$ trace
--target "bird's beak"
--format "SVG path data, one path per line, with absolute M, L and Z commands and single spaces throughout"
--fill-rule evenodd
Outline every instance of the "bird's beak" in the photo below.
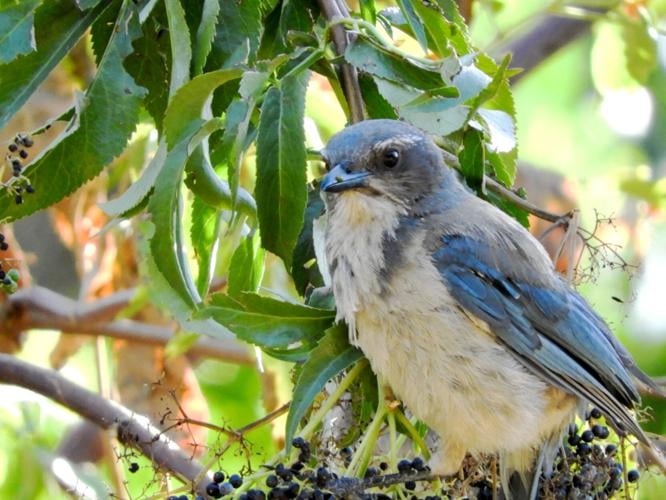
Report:
M 354 171 L 350 171 L 345 163 L 339 163 L 323 178 L 320 188 L 323 191 L 335 193 L 341 192 L 350 189 L 368 186 L 370 173 L 366 170 Z

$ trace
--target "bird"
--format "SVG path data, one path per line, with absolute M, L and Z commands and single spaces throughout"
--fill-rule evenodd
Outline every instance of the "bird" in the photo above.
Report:
M 517 221 L 473 193 L 443 160 L 442 152 L 427 133 L 404 121 L 377 119 L 352 124 L 334 135 L 320 152 L 328 170 L 319 185 L 327 217 L 324 239 L 325 263 L 337 310 L 336 319 L 347 322 L 350 342 L 361 349 L 375 373 L 412 412 L 441 438 L 439 449 L 430 462 L 433 473 L 444 476 L 458 472 L 467 453 L 498 456 L 502 488 L 512 499 L 536 498 L 539 472 L 550 469 L 569 424 L 594 404 L 619 432 L 631 434 L 650 446 L 632 411 L 640 404 L 639 389 L 659 392 L 654 383 L 638 366 L 594 309 L 557 273 L 541 244 Z

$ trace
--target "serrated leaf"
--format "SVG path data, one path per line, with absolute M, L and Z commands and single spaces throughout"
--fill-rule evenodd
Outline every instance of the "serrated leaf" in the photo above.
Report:
M 100 14 L 92 25 L 90 31 L 92 51 L 95 59 L 95 63 L 98 67 L 113 33 L 115 22 L 122 7 L 123 0 L 112 0 L 109 6 Z
M 207 295 L 209 286 L 215 266 L 219 237 L 221 226 L 221 212 L 207 204 L 199 197 L 195 197 L 192 206 L 191 216 L 192 220 L 190 234 L 191 243 L 198 266 L 198 273 L 196 281 L 196 286 L 200 296 L 204 297 Z
M 303 346 L 313 346 L 334 321 L 334 312 L 281 301 L 251 293 L 240 293 L 235 300 L 227 295 L 219 294 L 213 295 L 209 306 L 205 306 L 195 314 L 195 319 L 211 318 L 230 330 L 242 340 L 270 349 L 288 349 L 299 343 Z
M 99 4 L 101 0 L 75 0 L 78 7 L 82 10 L 86 10 L 94 7 L 98 4 Z
M 186 129 L 193 123 L 202 116 L 204 105 L 214 90 L 224 83 L 240 78 L 244 72 L 240 69 L 223 69 L 205 73 L 194 78 L 178 89 L 171 101 L 165 115 L 164 122 L 164 130 L 169 147 L 173 147 Z
M 37 51 L 18 57 L 8 64 L 0 65 L 0 128 L 4 125 L 25 102 L 56 65 L 72 48 L 104 9 L 107 5 L 103 4 L 96 8 L 82 13 L 73 3 L 67 0 L 52 0 L 41 4 L 35 13 L 34 27 Z
M 483 133 L 473 129 L 468 129 L 463 136 L 463 149 L 459 156 L 461 171 L 463 175 L 470 185 L 476 188 L 482 187 L 485 171 L 485 149 L 483 143 Z
M 363 352 L 349 344 L 346 325 L 337 325 L 327 330 L 324 336 L 312 351 L 308 359 L 303 365 L 295 387 L 287 419 L 285 442 L 291 443 L 299 423 L 318 394 L 324 387 L 326 382 L 348 368 L 353 364 L 363 358 Z
M 422 104 L 415 105 L 411 104 L 422 95 L 416 89 L 412 89 L 381 78 L 374 78 L 380 92 L 393 106 L 400 117 L 428 132 L 437 135 L 447 135 L 461 128 L 467 120 L 469 109 L 466 105 L 457 104 L 461 99 L 433 98 Z
M 153 194 L 150 198 L 148 206 L 148 212 L 155 227 L 155 231 L 150 241 L 150 246 L 155 264 L 169 284 L 187 306 L 193 307 L 201 300 L 190 274 L 189 267 L 182 256 L 184 241 L 182 237 L 181 215 L 182 211 L 180 191 L 182 176 L 188 157 L 188 147 L 194 131 L 179 141 L 167 154 L 159 175 L 155 181 Z
M 428 90 L 442 87 L 444 83 L 440 75 L 436 72 L 416 65 L 416 64 L 387 51 L 371 43 L 363 38 L 359 37 L 346 49 L 344 57 L 351 64 L 362 70 L 375 76 L 409 85 L 421 89 Z
M 499 110 L 481 109 L 477 112 L 485 123 L 489 134 L 490 140 L 487 144 L 488 150 L 491 152 L 506 153 L 512 151 L 516 146 L 516 138 L 513 118 L 508 113 Z
M 134 78 L 137 83 L 147 89 L 147 94 L 144 99 L 144 106 L 153 119 L 158 130 L 162 130 L 162 123 L 168 102 L 169 92 L 169 83 L 171 72 L 171 55 L 169 37 L 164 34 L 160 24 L 151 16 L 142 26 L 143 36 L 133 43 L 134 52 L 125 59 L 125 67 L 130 75 Z
M 413 3 L 413 7 L 418 17 L 422 20 L 429 35 L 428 40 L 430 42 L 430 49 L 442 57 L 449 55 L 451 52 L 448 41 L 451 35 L 448 21 L 444 17 L 435 4 L 430 2 L 423 2 L 418 0 Z
M 185 12 L 179 0 L 165 0 L 171 46 L 172 61 L 169 94 L 171 96 L 189 80 L 192 57 L 189 29 L 185 17 Z
M 0 64 L 4 64 L 8 63 L 20 55 L 27 54 L 35 50 L 36 46 L 35 39 L 33 22 L 34 18 L 34 12 L 41 0 L 24 0 L 18 3 L 0 5 Z
M 316 2 L 312 2 L 309 0 L 283 0 L 278 30 L 278 36 L 281 42 L 284 47 L 288 46 L 288 33 L 291 31 L 312 32 L 313 24 L 319 13 Z
M 505 153 L 487 152 L 486 157 L 490 163 L 497 178 L 504 186 L 509 187 L 513 185 L 516 176 L 517 164 L 517 150 L 513 149 L 511 152 Z
M 454 0 L 435 0 L 445 18 L 451 23 L 449 26 L 449 36 L 447 37 L 458 55 L 467 54 L 471 51 L 470 39 L 467 25 L 463 17 L 459 11 L 457 2 Z
M 221 1 L 217 0 L 205 0 L 204 3 L 200 24 L 197 30 L 194 49 L 193 64 L 193 74 L 196 75 L 202 73 L 206 60 L 212 49 L 212 45 L 215 34 L 215 27 L 220 10 Z
M 155 154 L 141 174 L 138 180 L 132 183 L 126 191 L 116 198 L 103 203 L 99 204 L 100 208 L 108 215 L 112 217 L 120 216 L 132 210 L 143 202 L 153 190 L 156 180 L 164 164 L 166 157 L 167 150 L 165 140 L 161 139 Z
M 248 96 L 243 99 L 235 99 L 230 105 L 225 115 L 225 128 L 219 148 L 219 156 L 227 165 L 227 177 L 231 192 L 232 204 L 235 204 L 236 195 L 239 187 L 240 179 L 240 168 L 243 150 L 246 140 L 251 117 L 255 107 L 255 101 L 254 97 Z
M 261 38 L 263 27 L 260 12 L 260 2 L 256 0 L 226 1 L 220 1 L 220 10 L 212 47 L 206 65 L 208 71 L 220 68 L 229 68 L 240 62 L 238 58 L 238 49 L 247 46 L 247 54 L 242 58 L 251 64 L 254 62 Z
M 26 176 L 39 192 L 39 196 L 27 197 L 22 205 L 14 204 L 7 190 L 0 192 L 0 220 L 14 220 L 51 205 L 71 193 L 87 181 L 94 177 L 123 150 L 138 120 L 139 108 L 145 90 L 137 85 L 122 66 L 122 60 L 132 51 L 131 42 L 139 33 L 138 17 L 132 3 L 128 2 L 119 15 L 117 27 L 108 46 L 94 79 L 87 90 L 79 114 L 70 125 L 48 150 L 41 153 L 25 171 Z
M 360 73 L 358 79 L 360 88 L 366 111 L 370 119 L 379 119 L 383 118 L 390 119 L 397 119 L 398 116 L 391 105 L 380 93 L 375 82 L 371 76 L 365 73 Z
M 424 52 L 427 52 L 428 46 L 425 29 L 421 20 L 415 11 L 411 0 L 397 0 L 397 3 L 413 33 L 416 39 Z M 421 0 L 417 0 L 413 3 L 417 3 Z
M 265 253 L 261 246 L 261 242 L 257 231 L 251 236 L 246 237 L 237 248 L 231 260 L 228 281 L 228 293 L 231 297 L 238 298 L 242 292 L 256 292 L 258 289 L 264 274 L 264 263 Z
M 262 105 L 257 140 L 257 177 L 255 191 L 262 243 L 265 248 L 282 258 L 288 269 L 291 265 L 292 253 L 302 226 L 307 197 L 306 178 L 306 155 L 303 125 L 305 93 L 310 72 L 305 71 L 297 75 L 286 77 L 280 81 L 280 86 L 271 88 L 266 94 Z

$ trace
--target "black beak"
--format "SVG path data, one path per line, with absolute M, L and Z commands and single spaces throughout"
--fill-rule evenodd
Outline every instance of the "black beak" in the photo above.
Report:
M 355 188 L 367 187 L 369 179 L 370 173 L 364 170 L 356 171 L 350 171 L 347 163 L 339 163 L 324 177 L 320 186 L 320 190 L 328 192 L 336 193 Z

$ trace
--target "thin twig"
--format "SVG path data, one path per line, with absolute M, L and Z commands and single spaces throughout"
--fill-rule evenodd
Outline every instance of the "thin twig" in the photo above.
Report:
M 205 486 L 211 480 L 197 461 L 189 457 L 179 448 L 177 444 L 167 437 L 144 416 L 138 414 L 117 403 L 107 400 L 92 392 L 66 379 L 55 371 L 37 367 L 7 354 L 0 353 L 0 382 L 19 386 L 40 394 L 66 407 L 104 429 L 116 428 L 119 441 L 136 449 L 153 462 L 156 467 L 169 472 L 201 494 L 205 493 Z M 199 482 L 194 480 L 200 476 Z
M 351 123 L 355 123 L 364 120 L 364 111 L 363 102 L 360 90 L 356 68 L 346 63 L 340 64 L 339 74 L 344 92 L 349 107 Z M 317 0 L 323 14 L 327 21 L 331 22 L 341 18 L 345 18 L 349 17 L 349 10 L 344 0 Z M 336 52 L 340 56 L 344 55 L 346 49 L 350 41 L 350 35 L 342 25 L 337 24 L 331 27 L 331 32 Z

